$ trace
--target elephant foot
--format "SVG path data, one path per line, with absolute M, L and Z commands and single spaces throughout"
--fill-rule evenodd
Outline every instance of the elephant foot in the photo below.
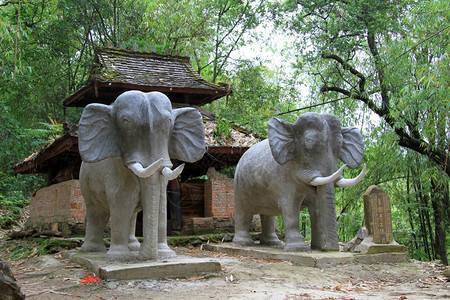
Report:
M 255 244 L 253 240 L 252 239 L 248 240 L 244 240 L 238 239 L 234 238 L 236 239 L 233 239 L 233 243 L 237 245 L 244 246 L 253 246 Z
M 158 246 L 158 259 L 166 259 L 176 257 L 176 253 L 168 247 L 168 245 L 164 243 L 160 243 Z
M 337 245 L 324 244 L 326 245 L 316 247 L 312 247 L 313 249 L 323 251 L 339 251 L 339 247 L 338 243 Z
M 103 243 L 99 244 L 98 243 L 84 242 L 81 248 L 81 251 L 84 252 L 106 252 L 107 249 Z
M 137 240 L 133 242 L 129 242 L 128 245 L 128 249 L 131 251 L 139 251 L 140 247 L 140 244 Z
M 105 258 L 109 261 L 133 261 L 137 259 L 137 256 L 131 252 L 129 251 L 113 251 L 109 250 L 106 254 Z
M 283 242 L 279 240 L 277 236 L 275 235 L 274 235 L 267 238 L 261 237 L 260 244 L 260 245 L 275 246 L 282 246 L 283 244 Z
M 305 242 L 299 242 L 295 243 L 286 243 L 285 248 L 284 246 L 284 251 L 311 251 L 311 247 Z
M 248 232 L 246 232 L 242 234 L 236 233 L 234 238 L 233 241 L 234 244 L 242 246 L 253 246 L 254 244 L 254 242 L 251 236 Z

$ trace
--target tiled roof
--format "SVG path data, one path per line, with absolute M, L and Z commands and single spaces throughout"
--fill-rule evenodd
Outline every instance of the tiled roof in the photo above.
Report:
M 176 88 L 187 88 L 217 90 L 224 90 L 223 87 L 205 81 L 191 66 L 189 57 L 167 55 L 145 52 L 136 52 L 124 50 L 103 48 L 96 48 L 96 58 L 99 64 L 98 74 L 94 75 L 99 81 L 116 82 L 149 86 L 160 86 Z
M 90 103 L 97 103 L 110 104 L 122 93 L 128 90 L 140 90 L 144 92 L 157 91 L 165 93 L 169 98 L 173 102 L 201 105 L 211 102 L 232 92 L 229 85 L 219 85 L 207 82 L 191 66 L 189 57 L 166 55 L 148 52 L 139 52 L 119 49 L 103 48 L 95 48 L 95 62 L 92 69 L 88 84 L 64 100 L 64 106 L 83 107 Z
M 209 152 L 214 153 L 218 152 L 221 153 L 225 148 L 230 150 L 223 153 L 231 153 L 242 154 L 247 149 L 264 138 L 235 123 L 233 125 L 227 137 L 217 136 L 217 124 L 215 120 L 218 117 L 201 107 L 195 106 L 201 113 L 205 127 L 205 142 Z M 64 152 L 78 153 L 78 126 L 75 124 L 65 124 L 65 134 L 54 139 L 32 154 L 14 167 L 14 172 L 23 174 L 32 173 L 39 173 L 38 169 L 49 163 L 46 161 L 55 156 L 60 155 Z M 175 108 L 184 107 L 181 105 L 175 105 Z

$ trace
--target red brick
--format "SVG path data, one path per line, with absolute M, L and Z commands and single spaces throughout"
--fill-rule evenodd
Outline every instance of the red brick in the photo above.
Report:
M 68 222 L 70 219 L 80 223 L 84 223 L 85 207 L 78 180 L 71 180 L 43 188 L 37 191 L 30 199 L 30 218 L 28 222 L 32 228 L 51 228 L 57 226 L 53 224 Z
M 233 216 L 234 206 L 234 194 L 233 179 L 227 179 L 223 180 L 210 180 L 206 181 L 205 186 L 205 217 L 222 218 L 230 218 Z

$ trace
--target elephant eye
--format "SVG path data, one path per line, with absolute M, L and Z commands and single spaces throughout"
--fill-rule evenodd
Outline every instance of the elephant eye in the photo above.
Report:
M 315 142 L 313 138 L 305 138 L 305 145 L 307 149 L 311 149 L 313 146 Z
M 121 122 L 124 126 L 128 126 L 130 122 L 128 118 L 127 117 L 123 117 L 121 120 Z
M 170 117 L 168 117 L 164 119 L 162 123 L 164 128 L 169 129 L 171 126 L 172 122 Z

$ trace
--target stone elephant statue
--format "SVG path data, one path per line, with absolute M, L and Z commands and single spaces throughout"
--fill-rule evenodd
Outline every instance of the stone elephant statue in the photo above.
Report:
M 364 144 L 359 130 L 354 127 L 342 127 L 338 118 L 333 114 L 305 113 L 300 116 L 294 124 L 273 117 L 268 123 L 268 139 L 252 146 L 240 159 L 235 172 L 235 236 L 233 242 L 242 245 L 252 245 L 253 241 L 249 233 L 249 227 L 254 214 L 260 214 L 262 230 L 261 244 L 278 245 L 282 244 L 275 233 L 275 216 L 282 215 L 285 229 L 285 251 L 318 249 L 323 250 L 339 250 L 334 192 L 335 186 L 348 187 L 356 184 L 365 176 L 366 165 L 356 178 L 346 179 L 341 176 L 345 164 L 338 171 L 338 158 L 351 168 L 358 168 L 363 160 Z M 306 242 L 299 229 L 299 210 L 307 205 L 311 222 L 311 248 Z
M 145 260 L 176 256 L 167 244 L 166 228 L 167 200 L 166 188 L 168 181 L 178 177 L 185 165 L 172 170 L 171 158 L 187 162 L 194 162 L 202 158 L 206 149 L 202 116 L 195 108 L 186 108 L 172 109 L 171 102 L 164 94 L 157 92 L 144 93 L 139 91 L 129 91 L 120 95 L 112 105 L 90 104 L 84 109 L 79 124 L 79 150 L 83 161 L 80 172 L 80 184 L 86 207 L 86 236 L 81 251 L 106 251 L 103 241 L 103 230 L 111 217 L 111 243 L 106 255 L 107 259 L 128 260 L 135 259 L 135 255 L 129 250 L 139 250 L 138 259 Z M 137 212 L 143 209 L 143 242 L 141 246 L 135 237 L 135 225 Z

